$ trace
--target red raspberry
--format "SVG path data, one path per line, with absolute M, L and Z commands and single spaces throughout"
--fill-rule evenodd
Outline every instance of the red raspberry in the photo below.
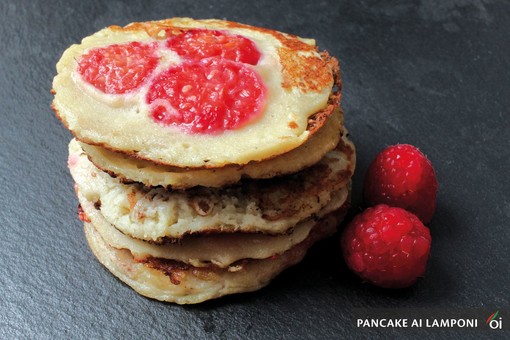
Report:
M 151 107 L 152 118 L 158 123 L 176 126 L 190 133 L 219 133 L 224 131 L 238 128 L 257 117 L 262 112 L 267 90 L 262 80 L 254 70 L 247 65 L 220 58 L 207 58 L 196 62 L 186 62 L 162 72 L 153 80 L 146 97 L 146 101 Z
M 105 47 L 93 49 L 81 57 L 78 63 L 78 72 L 83 76 L 84 80 L 103 92 L 109 94 L 123 94 L 131 91 L 139 87 L 151 74 L 158 64 L 159 57 L 156 52 L 156 44 L 145 44 L 137 42 L 131 42 L 123 45 L 116 44 Z
M 216 30 L 196 29 L 192 29 L 172 37 L 167 40 L 167 47 L 177 52 L 182 57 L 189 60 L 198 60 L 210 57 L 218 57 L 235 61 L 256 65 L 260 58 L 260 53 L 253 41 L 239 35 L 235 35 L 225 32 Z
M 391 146 L 380 152 L 369 168 L 365 177 L 364 190 L 364 197 L 365 201 L 368 205 L 385 204 L 403 208 L 416 214 L 424 223 L 428 223 L 432 219 L 436 206 L 436 197 L 438 184 L 434 170 L 429 160 L 416 147 L 406 144 L 399 144 Z
M 345 229 L 341 241 L 344 258 L 350 268 L 363 279 L 375 285 L 386 288 L 406 288 L 416 282 L 417 278 L 424 275 L 431 245 L 431 238 L 429 230 L 415 215 L 403 209 L 384 205 L 378 205 L 373 208 L 369 208 L 354 218 Z

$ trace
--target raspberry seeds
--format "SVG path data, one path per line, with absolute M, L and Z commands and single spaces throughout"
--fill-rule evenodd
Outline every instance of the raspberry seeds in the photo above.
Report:
M 166 125 L 177 126 L 188 132 L 195 133 L 217 133 L 227 130 L 235 129 L 255 118 L 261 113 L 267 90 L 259 76 L 250 68 L 244 64 L 218 58 L 208 58 L 195 62 L 187 62 L 165 71 L 158 75 L 152 83 L 147 95 L 146 100 L 151 107 L 152 117 L 156 122 Z
M 78 62 L 78 71 L 85 81 L 106 94 L 124 94 L 138 89 L 148 78 L 157 67 L 159 59 L 156 53 L 156 44 L 145 44 L 137 42 L 132 42 L 127 44 L 116 44 L 105 47 L 93 49 L 86 54 L 82 56 Z

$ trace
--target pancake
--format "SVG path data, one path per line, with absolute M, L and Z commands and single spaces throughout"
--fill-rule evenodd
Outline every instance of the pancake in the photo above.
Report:
M 194 20 L 187 18 L 176 18 L 166 20 L 131 24 L 125 27 L 110 26 L 86 38 L 66 50 L 57 65 L 57 74 L 53 82 L 54 99 L 52 106 L 63 123 L 80 141 L 157 163 L 182 168 L 220 168 L 230 164 L 242 165 L 276 157 L 300 146 L 322 127 L 326 119 L 340 104 L 340 83 L 337 61 L 326 53 L 320 53 L 314 41 L 275 31 L 219 20 Z M 201 65 L 207 69 L 218 60 L 204 60 L 193 63 L 168 46 L 168 40 L 196 29 L 212 31 L 218 34 L 240 37 L 254 45 L 261 57 L 255 64 L 227 62 L 253 78 L 242 79 L 248 86 L 256 82 L 258 87 L 252 117 L 247 122 L 212 133 L 192 133 L 175 124 L 166 125 L 155 120 L 164 103 L 155 108 L 151 100 L 155 84 L 166 76 L 168 72 L 190 65 Z M 84 79 L 85 58 L 99 50 L 107 50 L 113 46 L 150 46 L 151 54 L 147 57 L 153 68 L 143 74 L 143 81 L 134 88 L 124 93 L 107 93 Z M 178 108 L 168 107 L 168 116 L 181 109 L 180 104 Z M 236 92 L 239 100 L 243 98 L 245 92 Z M 237 116 L 228 120 L 237 121 Z
M 150 257 L 168 259 L 184 263 L 195 267 L 214 266 L 225 268 L 235 266 L 235 262 L 245 259 L 263 259 L 278 255 L 288 250 L 305 239 L 316 224 L 316 220 L 311 218 L 301 222 L 293 228 L 291 233 L 275 236 L 266 235 L 258 233 L 254 234 L 242 233 L 220 234 L 214 234 L 199 236 L 188 236 L 176 243 L 165 243 L 160 245 L 132 238 L 122 233 L 104 219 L 101 213 L 92 202 L 86 200 L 78 191 L 77 193 L 80 205 L 87 218 L 104 240 L 112 247 L 118 249 L 128 249 L 136 261 L 142 261 Z M 333 202 L 327 205 L 318 215 L 323 216 L 341 209 L 345 211 L 348 204 L 349 189 L 344 187 L 336 196 Z
M 333 234 L 342 216 L 341 212 L 339 217 L 332 213 L 319 221 L 307 238 L 287 251 L 278 256 L 260 260 L 241 260 L 229 270 L 215 267 L 206 267 L 198 268 L 174 261 L 151 257 L 143 261 L 137 261 L 128 250 L 113 248 L 104 240 L 91 223 L 85 223 L 84 229 L 87 240 L 92 251 L 99 261 L 113 274 L 140 294 L 153 299 L 181 304 L 191 304 L 198 303 L 230 294 L 255 291 L 269 284 L 271 280 L 285 269 L 300 262 L 310 247 L 317 241 Z
M 219 189 L 198 187 L 183 191 L 158 188 L 149 189 L 139 184 L 125 184 L 98 169 L 90 162 L 78 143 L 74 139 L 69 146 L 69 167 L 78 190 L 86 199 L 98 206 L 105 219 L 125 234 L 135 238 L 156 242 L 160 242 L 166 239 L 178 239 L 188 234 L 206 233 L 257 232 L 272 234 L 284 233 L 301 221 L 319 213 L 350 180 L 355 166 L 355 155 L 351 143 L 342 144 L 325 156 L 319 163 L 296 174 L 265 180 L 248 180 L 231 187 Z
M 301 146 L 280 156 L 259 162 L 251 162 L 243 166 L 231 165 L 216 169 L 185 169 L 156 164 L 149 161 L 134 158 L 122 153 L 114 152 L 104 148 L 81 143 L 80 144 L 92 162 L 99 168 L 126 183 L 139 182 L 149 187 L 158 186 L 176 189 L 186 189 L 196 186 L 221 187 L 235 183 L 244 178 L 258 179 L 279 176 L 296 172 L 316 163 L 328 152 L 332 150 L 340 143 L 350 146 L 345 133 L 341 142 L 342 116 L 341 112 L 336 112 L 330 116 L 322 128 Z

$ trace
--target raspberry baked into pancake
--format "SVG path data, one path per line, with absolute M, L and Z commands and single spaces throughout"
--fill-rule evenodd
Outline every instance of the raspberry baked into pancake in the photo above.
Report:
M 221 20 L 193 20 L 186 17 L 131 24 L 124 27 L 112 26 L 99 31 L 67 49 L 58 63 L 53 85 L 54 100 L 51 107 L 74 136 L 69 145 L 68 166 L 72 176 L 87 240 L 94 255 L 113 274 L 142 295 L 156 299 L 180 304 L 197 303 L 224 295 L 252 291 L 262 287 L 286 268 L 299 262 L 314 243 L 335 233 L 350 205 L 350 185 L 356 162 L 355 149 L 344 126 L 343 112 L 340 105 L 341 87 L 338 60 L 317 49 L 314 41 L 275 31 Z

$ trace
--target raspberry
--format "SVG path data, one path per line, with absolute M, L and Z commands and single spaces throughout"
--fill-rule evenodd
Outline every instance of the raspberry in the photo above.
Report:
M 161 124 L 177 126 L 188 132 L 203 133 L 216 133 L 226 130 L 237 128 L 257 117 L 261 113 L 266 93 L 266 88 L 256 72 L 244 64 L 218 58 L 208 58 L 195 62 L 186 62 L 164 71 L 155 78 L 146 96 L 146 101 L 151 107 L 152 118 Z
M 364 200 L 368 205 L 385 204 L 403 208 L 416 214 L 424 223 L 428 223 L 432 219 L 436 206 L 436 197 L 438 184 L 434 170 L 429 160 L 416 147 L 406 144 L 399 144 L 391 146 L 380 152 L 369 168 L 365 177 L 364 188 Z
M 344 258 L 350 268 L 363 279 L 375 285 L 386 288 L 405 288 L 415 283 L 418 277 L 423 276 L 429 255 L 431 243 L 431 238 L 429 230 L 415 215 L 403 209 L 382 204 L 368 209 L 353 218 L 343 233 L 341 242 Z
M 258 63 L 260 56 L 258 49 L 252 41 L 239 35 L 235 35 L 216 30 L 192 29 L 172 37 L 167 40 L 167 47 L 173 50 L 186 60 L 198 60 L 210 57 L 220 57 L 222 58 L 254 65 Z
M 156 67 L 159 59 L 156 53 L 156 44 L 145 44 L 137 42 L 132 42 L 127 44 L 116 44 L 101 48 L 93 49 L 81 57 L 78 63 L 78 71 L 84 80 L 103 92 L 109 94 L 123 94 L 131 91 L 139 87 L 150 75 Z

